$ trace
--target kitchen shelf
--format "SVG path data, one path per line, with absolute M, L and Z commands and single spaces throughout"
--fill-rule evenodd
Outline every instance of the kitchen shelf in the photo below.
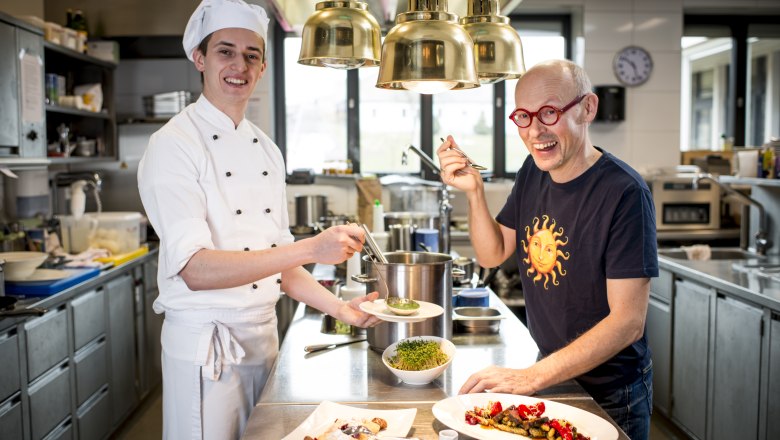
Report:
M 47 144 L 59 142 L 58 127 L 63 124 L 70 128 L 70 141 L 75 141 L 77 137 L 95 139 L 104 146 L 102 156 L 78 157 L 49 157 L 52 164 L 90 163 L 96 161 L 115 160 L 118 156 L 117 136 L 114 94 L 114 77 L 117 64 L 84 54 L 50 42 L 44 42 L 45 73 L 59 75 L 65 78 L 65 95 L 73 95 L 75 86 L 90 84 L 99 84 L 102 92 L 102 110 L 97 112 L 55 105 L 46 105 L 46 134 Z
M 104 112 L 96 112 L 67 107 L 58 106 L 54 105 L 46 105 L 46 111 L 51 112 L 70 115 L 103 119 L 111 119 L 111 117 L 108 113 Z
M 93 163 L 103 161 L 107 162 L 116 160 L 112 157 L 98 156 L 73 156 L 71 157 L 48 157 L 48 161 L 53 165 L 66 164 Z
M 733 176 L 721 176 L 717 179 L 723 183 L 730 183 L 751 185 L 758 186 L 776 187 L 780 187 L 780 179 L 752 178 L 741 177 Z
M 45 41 L 44 46 L 45 49 L 61 55 L 73 60 L 78 60 L 86 63 L 100 66 L 105 68 L 112 69 L 116 68 L 117 64 L 98 58 L 82 53 L 60 45 Z

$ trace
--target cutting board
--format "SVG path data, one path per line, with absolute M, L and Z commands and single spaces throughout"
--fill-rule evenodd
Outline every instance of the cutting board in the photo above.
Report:
M 27 297 L 30 296 L 47 296 L 55 294 L 82 282 L 97 276 L 100 272 L 100 268 L 85 268 L 83 269 L 64 269 L 64 271 L 69 273 L 68 276 L 54 280 L 32 281 L 19 281 L 15 282 L 7 281 L 5 284 L 6 294 L 10 295 Z
M 148 247 L 149 246 L 145 245 L 135 250 L 127 253 L 115 255 L 108 257 L 97 258 L 94 260 L 103 263 L 110 263 L 116 266 L 132 260 L 148 253 Z

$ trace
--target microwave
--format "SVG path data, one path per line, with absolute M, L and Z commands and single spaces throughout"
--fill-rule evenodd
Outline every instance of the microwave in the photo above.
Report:
M 658 176 L 648 182 L 652 193 L 656 216 L 657 231 L 719 229 L 721 225 L 721 205 L 720 188 L 708 182 L 694 183 L 694 175 L 679 174 L 667 176 Z

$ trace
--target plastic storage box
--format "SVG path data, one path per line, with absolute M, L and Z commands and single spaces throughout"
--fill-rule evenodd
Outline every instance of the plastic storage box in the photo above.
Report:
M 142 214 L 135 212 L 103 212 L 101 213 L 87 213 L 81 218 L 77 220 L 70 216 L 60 216 L 61 230 L 63 246 L 67 252 L 72 254 L 82 252 L 90 248 L 99 248 L 108 250 L 113 255 L 123 254 L 134 251 L 140 247 L 141 227 Z

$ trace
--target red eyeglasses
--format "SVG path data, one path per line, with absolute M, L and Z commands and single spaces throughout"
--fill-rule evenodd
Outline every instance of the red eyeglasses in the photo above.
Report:
M 519 128 L 526 128 L 530 126 L 534 117 L 537 117 L 540 122 L 547 126 L 551 126 L 557 123 L 560 119 L 561 115 L 574 106 L 582 101 L 586 95 L 580 95 L 573 100 L 561 109 L 548 105 L 542 106 L 537 112 L 531 112 L 525 109 L 520 108 L 516 109 L 509 115 L 509 119 L 513 121 Z

